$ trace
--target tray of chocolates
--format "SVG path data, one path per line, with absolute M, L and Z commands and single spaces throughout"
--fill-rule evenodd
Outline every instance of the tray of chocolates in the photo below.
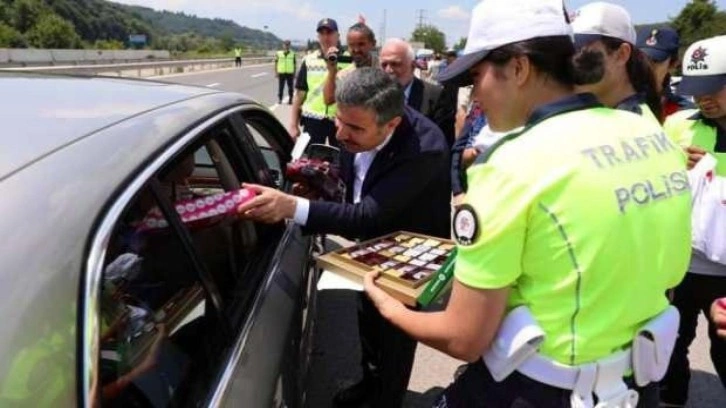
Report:
M 452 241 L 408 232 L 397 232 L 386 236 L 364 242 L 354 246 L 337 250 L 318 257 L 318 265 L 327 270 L 344 275 L 359 281 L 369 272 L 377 270 L 381 272 L 378 282 L 382 288 L 405 303 L 411 305 L 416 305 L 416 299 L 424 288 L 426 283 L 445 265 L 455 245 Z

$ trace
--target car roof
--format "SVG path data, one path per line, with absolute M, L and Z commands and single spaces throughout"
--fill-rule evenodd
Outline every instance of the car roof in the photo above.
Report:
M 102 77 L 56 76 L 0 72 L 0 94 L 6 96 L 0 100 L 0 117 L 2 117 L 3 131 L 0 135 L 0 180 L 50 154 L 107 127 L 143 113 L 185 100 L 220 92 L 214 89 L 150 81 Z

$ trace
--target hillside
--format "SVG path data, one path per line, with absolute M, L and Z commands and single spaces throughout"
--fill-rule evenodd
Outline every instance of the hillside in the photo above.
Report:
M 176 51 L 223 52 L 238 46 L 251 49 L 264 49 L 278 46 L 281 40 L 271 33 L 240 26 L 231 20 L 200 18 L 189 14 L 154 10 L 150 8 L 124 5 L 103 0 L 0 0 L 0 47 L 69 48 L 121 48 L 132 46 L 127 42 L 131 34 L 146 34 L 147 47 Z
M 259 30 L 241 26 L 230 20 L 202 18 L 180 12 L 158 11 L 149 8 L 136 6 L 118 5 L 122 8 L 127 10 L 133 15 L 148 23 L 163 34 L 180 34 L 192 32 L 208 37 L 223 39 L 232 38 L 236 41 L 259 48 L 274 48 L 279 46 L 281 40 L 273 34 Z

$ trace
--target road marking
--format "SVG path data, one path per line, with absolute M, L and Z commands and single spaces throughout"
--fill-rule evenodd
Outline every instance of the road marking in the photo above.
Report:
M 205 85 L 208 87 L 216 87 L 220 85 L 220 83 L 212 83 L 214 84 Z
M 266 64 L 247 65 L 240 67 L 221 68 L 219 69 L 207 70 L 190 72 L 175 74 L 170 74 L 158 76 L 154 76 L 146 77 L 148 79 L 152 79 L 169 78 L 186 76 L 199 75 L 228 71 L 239 70 L 271 66 L 271 63 L 264 63 Z
M 269 74 L 265 72 L 262 73 L 258 73 L 258 74 L 251 75 L 251 78 L 256 78 L 264 76 Z

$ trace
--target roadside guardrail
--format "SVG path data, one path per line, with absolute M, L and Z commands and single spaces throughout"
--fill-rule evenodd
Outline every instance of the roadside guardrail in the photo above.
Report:
M 0 68 L 0 71 L 19 71 L 28 72 L 97 75 L 145 77 L 166 75 L 205 70 L 234 67 L 235 58 L 222 58 L 220 59 L 174 60 L 147 62 L 111 64 L 61 65 L 49 66 L 19 67 Z M 269 63 L 273 61 L 273 57 L 255 57 L 253 58 L 242 58 L 242 65 L 249 65 Z

